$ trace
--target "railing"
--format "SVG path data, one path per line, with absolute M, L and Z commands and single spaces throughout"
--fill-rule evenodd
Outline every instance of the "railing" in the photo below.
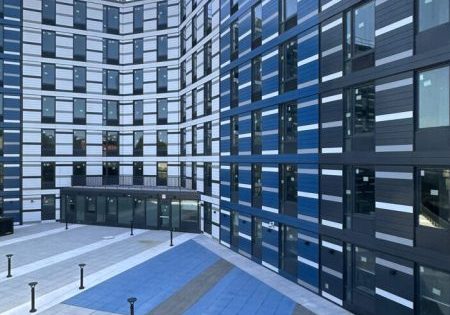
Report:
M 72 186 L 90 186 L 99 187 L 107 185 L 128 186 L 142 186 L 146 187 L 161 186 L 176 187 L 180 187 L 184 180 L 177 176 L 160 177 L 154 176 L 135 176 L 129 175 L 107 176 L 96 175 L 88 176 L 76 175 L 72 175 Z

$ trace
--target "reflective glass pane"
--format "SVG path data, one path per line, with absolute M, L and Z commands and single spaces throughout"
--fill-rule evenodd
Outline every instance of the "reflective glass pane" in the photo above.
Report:
M 449 229 L 450 227 L 450 169 L 424 169 L 420 171 L 420 204 L 419 225 L 432 228 Z
M 450 2 L 447 0 L 419 0 L 419 31 L 423 31 L 445 23 L 449 23 L 449 10 Z

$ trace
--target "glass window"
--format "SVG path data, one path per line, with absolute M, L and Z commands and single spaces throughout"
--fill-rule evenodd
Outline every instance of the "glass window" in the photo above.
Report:
M 56 143 L 55 134 L 55 130 L 51 129 L 43 129 L 41 135 L 41 141 L 42 145 L 41 150 L 41 155 L 44 156 L 51 156 L 55 155 L 55 147 Z
M 133 115 L 134 125 L 142 125 L 143 123 L 143 101 L 141 100 L 135 100 L 133 104 L 135 105 L 133 107 L 134 109 Z
M 212 2 L 210 1 L 208 1 L 206 5 L 204 7 L 204 36 L 207 36 L 212 30 Z
M 298 229 L 285 225 L 281 225 L 279 235 L 280 233 L 280 251 L 279 255 L 280 261 L 280 269 L 294 278 L 297 279 L 298 267 Z
M 418 80 L 419 89 L 418 93 L 419 121 L 419 128 L 439 127 L 444 126 L 449 126 L 450 118 L 449 108 L 450 98 L 449 89 L 450 85 L 449 74 L 449 66 L 443 67 L 420 72 Z
M 180 32 L 180 45 L 181 55 L 185 54 L 186 50 L 186 31 L 185 27 L 183 27 Z
M 186 87 L 186 62 L 187 61 L 183 60 L 180 65 L 180 81 L 181 87 L 182 89 Z
M 233 14 L 238 11 L 238 7 L 239 1 L 237 0 L 230 0 L 230 13 Z
M 423 266 L 419 266 L 419 272 L 419 295 L 420 315 L 450 315 L 450 274 L 436 269 Z
M 372 251 L 359 247 L 354 246 L 354 251 L 354 289 L 358 290 L 371 295 L 375 295 L 375 255 Z
M 420 202 L 419 225 L 427 227 L 448 230 L 450 226 L 450 169 L 422 169 L 420 172 Z
M 73 90 L 76 92 L 86 92 L 86 68 L 84 67 L 75 66 L 74 68 L 73 77 Z
M 239 151 L 239 118 L 237 115 L 231 117 L 231 122 L 230 126 L 231 130 L 231 139 L 230 143 L 231 147 L 230 150 L 232 155 L 237 155 Z
M 167 35 L 162 35 L 157 37 L 157 61 L 166 61 L 168 57 L 168 39 Z
M 237 202 L 239 198 L 238 194 L 239 188 L 239 171 L 238 164 L 236 163 L 231 163 L 230 172 L 230 198 L 232 203 L 236 203 Z
M 141 64 L 143 63 L 144 55 L 144 43 L 142 38 L 138 38 L 140 39 L 134 39 L 133 42 L 134 49 L 133 52 L 133 62 L 136 64 Z
M 79 61 L 86 61 L 86 36 L 82 35 L 77 35 L 75 34 L 73 38 L 73 59 Z
M 210 162 L 205 162 L 204 165 L 204 175 L 203 173 L 204 181 L 204 188 L 203 193 L 210 196 L 211 195 L 212 175 L 212 163 Z
M 280 213 L 293 217 L 297 218 L 298 211 L 297 210 L 297 165 L 293 164 L 281 164 L 279 168 L 280 174 L 280 178 L 279 183 Z
M 117 156 L 119 153 L 119 132 L 115 131 L 103 131 L 103 156 Z
M 192 162 L 192 180 L 191 178 L 192 183 L 191 187 L 193 190 L 197 189 L 197 162 Z
M 167 99 L 157 99 L 157 123 L 160 124 L 167 124 L 168 118 L 168 103 Z
M 262 99 L 262 63 L 261 56 L 258 56 L 253 59 L 252 60 L 252 101 L 254 102 Z
M 168 24 L 168 5 L 167 1 L 162 1 L 157 3 L 157 29 L 163 29 L 167 28 Z
M 289 103 L 287 104 L 281 104 L 279 111 L 280 115 L 280 119 L 279 124 L 280 124 L 279 137 L 279 150 L 281 154 L 297 154 L 297 132 L 297 103 Z
M 86 163 L 84 162 L 74 162 L 73 165 L 73 169 L 72 186 L 82 186 L 86 185 Z
M 295 38 L 286 42 L 280 46 L 279 56 L 280 54 L 279 73 L 280 86 L 279 87 L 280 93 L 284 93 L 293 90 L 297 89 L 297 42 Z
M 107 94 L 117 95 L 119 92 L 119 71 L 115 70 L 104 70 L 104 92 Z
M 75 130 L 73 133 L 73 153 L 75 156 L 86 155 L 86 131 L 82 130 Z
M 204 75 L 207 75 L 211 73 L 212 71 L 212 46 L 211 41 L 208 41 L 204 46 Z
M 281 9 L 280 18 L 280 28 L 279 32 L 281 33 L 293 27 L 297 24 L 297 0 L 280 0 L 280 11 Z
M 361 214 L 373 214 L 375 210 L 375 172 L 373 168 L 367 168 L 359 167 L 354 170 L 355 185 L 354 202 L 354 212 Z
M 0 93 L 0 121 L 3 121 L 4 115 L 4 95 Z
M 235 68 L 231 70 L 230 77 L 230 107 L 233 108 L 238 106 L 239 100 L 239 73 L 238 68 Z
M 76 124 L 86 124 L 86 99 L 78 98 L 74 98 L 73 105 L 73 122 Z
M 119 64 L 119 47 L 120 45 L 118 40 L 108 39 L 103 39 L 103 61 L 104 63 L 113 64 Z
M 56 0 L 42 0 L 42 23 L 46 24 L 55 25 L 56 23 Z
M 103 125 L 118 125 L 119 123 L 119 105 L 117 101 L 110 101 L 104 100 L 103 103 Z
M 42 56 L 45 57 L 54 58 L 56 54 L 56 33 L 52 31 L 47 31 L 43 30 L 42 33 Z
M 192 126 L 192 156 L 198 155 L 197 154 L 197 126 L 193 125 L 195 126 Z
M 192 82 L 196 82 L 197 80 L 197 54 L 198 53 L 194 52 L 192 54 Z
M 192 92 L 192 117 L 193 119 L 197 118 L 197 89 L 193 89 Z
M 257 155 L 262 153 L 262 119 L 261 110 L 257 110 L 252 112 L 252 154 L 257 154 Z
M 192 19 L 192 46 L 195 46 L 197 42 L 197 16 L 194 16 Z
M 103 184 L 105 185 L 118 184 L 119 182 L 119 163 L 117 162 L 103 162 Z M 108 214 L 116 214 L 117 212 L 117 203 L 113 206 L 112 210 L 110 207 Z M 111 197 L 109 198 L 113 198 L 117 200 L 117 197 Z M 111 207 L 111 203 L 109 206 Z
M 144 87 L 143 78 L 143 70 L 141 69 L 137 69 L 133 71 L 133 90 L 134 94 L 142 94 L 143 92 L 143 85 Z
M 119 8 L 117 7 L 108 6 L 104 6 L 104 18 L 103 16 L 104 30 L 105 32 L 115 34 L 119 34 Z
M 144 12 L 143 5 L 138 5 L 140 6 L 134 6 L 133 11 L 133 27 L 134 33 L 139 33 L 143 32 L 144 18 Z
M 74 2 L 73 13 L 73 20 L 74 26 L 75 28 L 85 30 L 86 28 L 86 20 L 87 16 L 86 9 L 86 2 L 84 1 L 79 1 L 75 0 Z
M 143 154 L 143 146 L 144 148 L 143 139 L 143 131 L 134 131 L 133 136 L 133 154 L 136 156 L 142 156 Z
M 167 162 L 158 162 L 157 165 L 157 185 L 160 186 L 165 186 L 167 185 L 168 173 L 168 166 Z
M 157 133 L 157 156 L 167 156 L 168 148 L 168 134 L 167 130 L 159 130 Z
M 212 127 L 211 122 L 205 122 L 204 125 L 204 154 L 207 155 L 211 155 L 212 153 Z
M 252 164 L 252 207 L 257 208 L 261 208 L 262 206 L 262 180 L 261 182 L 262 174 L 262 168 L 261 164 Z
M 0 52 L 4 52 L 4 26 L 2 25 L 0 25 Z M 0 16 L 1 18 L 1 14 Z
M 180 152 L 181 156 L 186 156 L 186 130 L 185 128 L 181 128 L 180 131 Z
M 236 21 L 231 24 L 230 29 L 230 35 L 231 33 L 230 40 L 231 40 L 230 47 L 230 57 L 231 61 L 237 59 L 239 52 L 239 26 L 238 21 Z
M 184 0 L 180 0 L 179 3 L 180 13 L 181 21 L 184 21 L 186 17 L 186 1 Z
M 423 31 L 449 22 L 449 12 L 450 2 L 447 0 L 419 0 L 419 31 Z
M 212 85 L 211 81 L 209 81 L 204 84 L 204 114 L 206 115 L 210 115 L 212 112 Z
M 55 121 L 55 107 L 56 101 L 55 97 L 51 96 L 43 96 L 42 99 L 42 123 L 54 123 Z
M 253 49 L 261 45 L 262 41 L 262 6 L 261 2 L 258 2 L 252 9 L 252 47 Z
M 168 68 L 166 67 L 158 67 L 157 70 L 157 92 L 159 93 L 163 92 L 167 92 L 168 86 Z
M 55 186 L 55 162 L 42 162 L 41 165 L 41 187 L 44 189 L 50 188 L 54 188 Z
M 42 66 L 42 89 L 47 90 L 54 90 L 55 88 L 55 84 L 56 78 L 55 80 L 56 72 L 56 68 L 55 64 L 51 64 L 43 63 Z
M 186 122 L 186 96 L 184 93 L 180 98 L 180 121 L 182 122 Z

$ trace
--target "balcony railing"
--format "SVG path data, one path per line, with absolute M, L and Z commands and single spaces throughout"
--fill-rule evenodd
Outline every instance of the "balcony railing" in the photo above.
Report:
M 180 187 L 183 180 L 178 176 L 141 176 L 123 175 L 113 176 L 91 175 L 87 176 L 79 175 L 72 175 L 72 186 L 91 186 L 98 187 L 107 185 L 128 186 L 137 186 L 152 187 L 157 186 Z

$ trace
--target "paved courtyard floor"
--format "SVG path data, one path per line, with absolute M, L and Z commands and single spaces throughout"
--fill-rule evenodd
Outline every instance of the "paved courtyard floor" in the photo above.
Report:
M 127 298 L 132 296 L 137 298 L 135 314 L 159 314 L 163 315 L 190 314 L 292 314 L 299 315 L 322 314 L 350 314 L 344 310 L 309 291 L 279 276 L 265 268 L 225 248 L 204 235 L 181 233 L 174 233 L 174 247 L 169 247 L 169 231 L 134 230 L 134 236 L 130 236 L 130 229 L 95 226 L 70 225 L 68 231 L 59 222 L 24 226 L 16 229 L 16 234 L 0 238 L 0 314 L 28 314 L 30 309 L 30 293 L 29 282 L 36 281 L 36 313 L 49 315 L 62 314 L 72 315 L 93 314 L 99 315 L 116 314 L 130 314 Z M 85 263 L 84 276 L 85 290 L 79 290 L 80 263 Z M 7 278 L 7 265 L 6 254 L 12 254 L 12 278 Z

